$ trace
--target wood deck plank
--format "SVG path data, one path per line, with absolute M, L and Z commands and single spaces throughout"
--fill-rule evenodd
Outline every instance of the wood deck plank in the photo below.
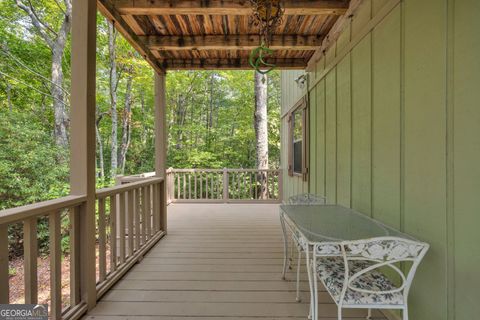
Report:
M 169 234 L 163 239 L 106 294 L 98 304 L 84 319 L 93 320 L 121 320 L 131 319 L 150 320 L 157 319 L 194 320 L 218 319 L 240 320 L 307 319 L 309 305 L 309 290 L 303 262 L 301 276 L 301 303 L 295 302 L 295 284 L 296 270 L 288 270 L 287 281 L 280 280 L 283 260 L 283 242 L 278 216 L 278 205 L 261 205 L 241 204 L 235 205 L 213 204 L 208 205 L 192 204 L 174 204 L 169 207 Z M 335 320 L 337 308 L 324 288 L 320 284 L 319 295 L 319 320 Z M 345 320 L 363 320 L 366 315 L 366 310 L 345 310 Z M 374 312 L 375 320 L 384 319 L 379 312 Z

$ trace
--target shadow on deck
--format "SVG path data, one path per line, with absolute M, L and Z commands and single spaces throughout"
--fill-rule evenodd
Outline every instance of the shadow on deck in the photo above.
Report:
M 84 319 L 178 319 L 194 319 L 198 320 L 219 318 L 238 319 L 307 319 L 309 296 L 306 274 L 302 274 L 302 303 L 295 302 L 295 277 L 293 272 L 288 273 L 287 281 L 281 280 L 283 249 L 282 237 L 278 214 L 278 204 L 173 204 L 168 207 L 169 233 L 148 252 L 142 261 L 135 266 L 99 301 L 97 305 Z M 336 320 L 336 306 L 325 291 L 319 294 L 320 303 L 319 311 L 321 320 Z M 366 312 L 362 310 L 346 310 L 345 319 L 365 319 Z

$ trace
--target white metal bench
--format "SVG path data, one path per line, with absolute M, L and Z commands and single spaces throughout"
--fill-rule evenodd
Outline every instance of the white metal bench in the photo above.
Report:
M 380 237 L 366 240 L 346 241 L 338 243 L 319 243 L 314 245 L 312 266 L 315 273 L 314 282 L 314 291 L 317 292 L 317 278 L 321 281 L 337 305 L 338 309 L 338 320 L 342 320 L 342 308 L 368 308 L 368 319 L 371 315 L 371 309 L 399 309 L 403 311 L 403 320 L 408 320 L 408 294 L 417 268 L 429 248 L 428 244 L 421 242 L 394 237 Z M 314 309 L 315 319 L 317 319 L 318 299 L 315 293 Z M 393 277 L 398 278 L 392 282 Z

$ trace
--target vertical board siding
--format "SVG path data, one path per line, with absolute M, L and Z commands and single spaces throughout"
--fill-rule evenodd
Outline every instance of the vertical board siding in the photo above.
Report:
M 477 33 L 480 28 L 480 2 L 473 0 L 404 0 L 399 4 L 353 47 L 349 47 L 350 41 L 356 40 L 372 17 L 379 13 L 388 0 L 365 0 L 335 44 L 317 64 L 310 78 L 310 134 L 311 152 L 310 191 L 327 196 L 329 201 L 352 207 L 429 243 L 431 248 L 417 273 L 409 298 L 410 318 L 426 320 L 452 320 L 475 319 L 480 312 L 477 292 L 480 282 L 476 275 L 480 260 L 477 247 L 480 242 L 480 235 L 477 231 L 480 222 L 478 194 L 480 187 L 480 89 L 480 38 Z M 291 82 L 282 82 L 282 95 L 292 96 Z M 293 186 L 285 188 L 287 195 L 298 192 L 299 184 L 289 183 Z M 290 96 L 281 100 L 290 107 L 293 100 Z M 345 57 L 336 64 L 335 55 Z M 282 139 L 284 149 L 287 141 Z M 281 74 L 287 77 L 290 71 Z
M 372 104 L 372 143 L 374 147 L 372 151 L 372 191 L 373 195 L 372 212 L 373 217 L 397 228 L 401 228 L 400 219 L 400 174 L 401 163 L 400 147 L 401 139 L 400 127 L 401 79 L 400 70 L 401 52 L 400 48 L 401 44 L 401 8 L 397 7 L 391 14 L 382 21 L 372 34 L 372 46 L 374 61 L 372 72 L 373 91 Z
M 347 55 L 345 59 L 340 62 L 337 67 L 337 202 L 342 205 L 347 207 L 351 206 L 351 121 L 351 72 L 350 55 Z
M 316 129 L 317 113 L 317 106 L 316 95 L 314 91 L 309 93 L 310 108 L 311 106 L 309 117 L 309 142 L 310 146 L 309 155 L 310 156 L 309 163 L 311 164 L 309 170 L 309 174 L 310 178 L 308 182 L 309 184 L 309 191 L 313 193 L 317 193 L 317 189 L 316 185 L 317 179 L 317 167 L 315 164 L 317 152 L 317 147 L 319 144 L 317 141 Z
M 454 53 L 453 60 L 453 69 L 450 75 L 453 81 L 452 103 L 450 107 L 453 112 L 453 146 L 450 151 L 452 155 L 453 165 L 452 172 L 453 178 L 451 182 L 454 194 L 450 196 L 452 202 L 453 232 L 451 236 L 454 262 L 455 268 L 453 284 L 456 290 L 453 296 L 455 304 L 456 320 L 478 318 L 480 311 L 478 288 L 480 287 L 480 279 L 477 274 L 480 264 L 480 256 L 478 246 L 480 242 L 480 234 L 477 229 L 480 224 L 479 203 L 478 196 L 480 188 L 480 103 L 480 38 L 479 34 L 480 26 L 480 2 L 476 0 L 455 0 L 453 13 L 454 24 L 450 26 L 454 31 L 451 45 Z
M 325 143 L 326 166 L 325 177 L 326 185 L 325 194 L 327 203 L 336 203 L 336 169 L 337 154 L 336 150 L 337 146 L 336 125 L 337 113 L 336 80 L 336 72 L 334 70 L 328 74 L 326 78 L 325 107 L 326 134 Z
M 447 314 L 446 285 L 446 171 L 446 116 L 445 111 L 446 85 L 446 0 L 405 1 L 405 45 L 404 49 L 405 59 L 404 99 L 405 121 L 405 162 L 404 185 L 405 189 L 404 208 L 404 231 L 430 243 L 431 249 L 418 271 L 410 298 L 412 319 L 445 319 Z M 432 292 L 436 294 L 432 300 Z
M 317 148 L 317 158 L 315 162 L 314 162 L 317 167 L 317 173 L 316 186 L 317 194 L 322 196 L 326 196 L 325 191 L 325 167 L 326 169 L 325 160 L 325 147 L 326 145 L 325 136 L 325 81 L 323 78 L 318 84 L 314 90 L 316 95 L 317 103 L 316 110 L 317 108 L 317 120 L 315 124 L 318 144 L 316 150 Z
M 371 88 L 372 84 L 371 79 L 371 38 L 368 34 L 352 51 L 351 57 L 352 63 L 352 168 L 352 206 L 357 209 L 366 214 L 371 214 L 371 119 Z

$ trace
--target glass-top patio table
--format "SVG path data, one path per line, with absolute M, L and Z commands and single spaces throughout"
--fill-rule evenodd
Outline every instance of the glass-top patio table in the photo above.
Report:
M 337 205 L 328 205 L 297 204 L 293 205 L 280 205 L 280 217 L 282 229 L 284 237 L 284 254 L 283 277 L 285 280 L 288 256 L 288 245 L 287 228 L 291 230 L 292 236 L 299 247 L 299 255 L 303 251 L 306 255 L 306 262 L 311 295 L 315 294 L 312 287 L 314 273 L 310 268 L 311 250 L 314 245 L 318 243 L 338 243 L 345 241 L 362 240 L 379 237 L 396 237 L 411 240 L 415 240 L 414 238 L 352 209 Z M 299 300 L 298 293 L 298 278 L 297 281 L 297 300 Z M 298 264 L 297 268 L 300 268 L 300 258 Z
M 329 241 L 329 242 L 359 240 L 377 237 L 390 236 L 404 238 L 414 240 L 409 236 L 397 230 L 352 209 L 337 205 L 281 205 L 281 212 L 289 221 L 291 226 L 295 228 L 309 243 Z

